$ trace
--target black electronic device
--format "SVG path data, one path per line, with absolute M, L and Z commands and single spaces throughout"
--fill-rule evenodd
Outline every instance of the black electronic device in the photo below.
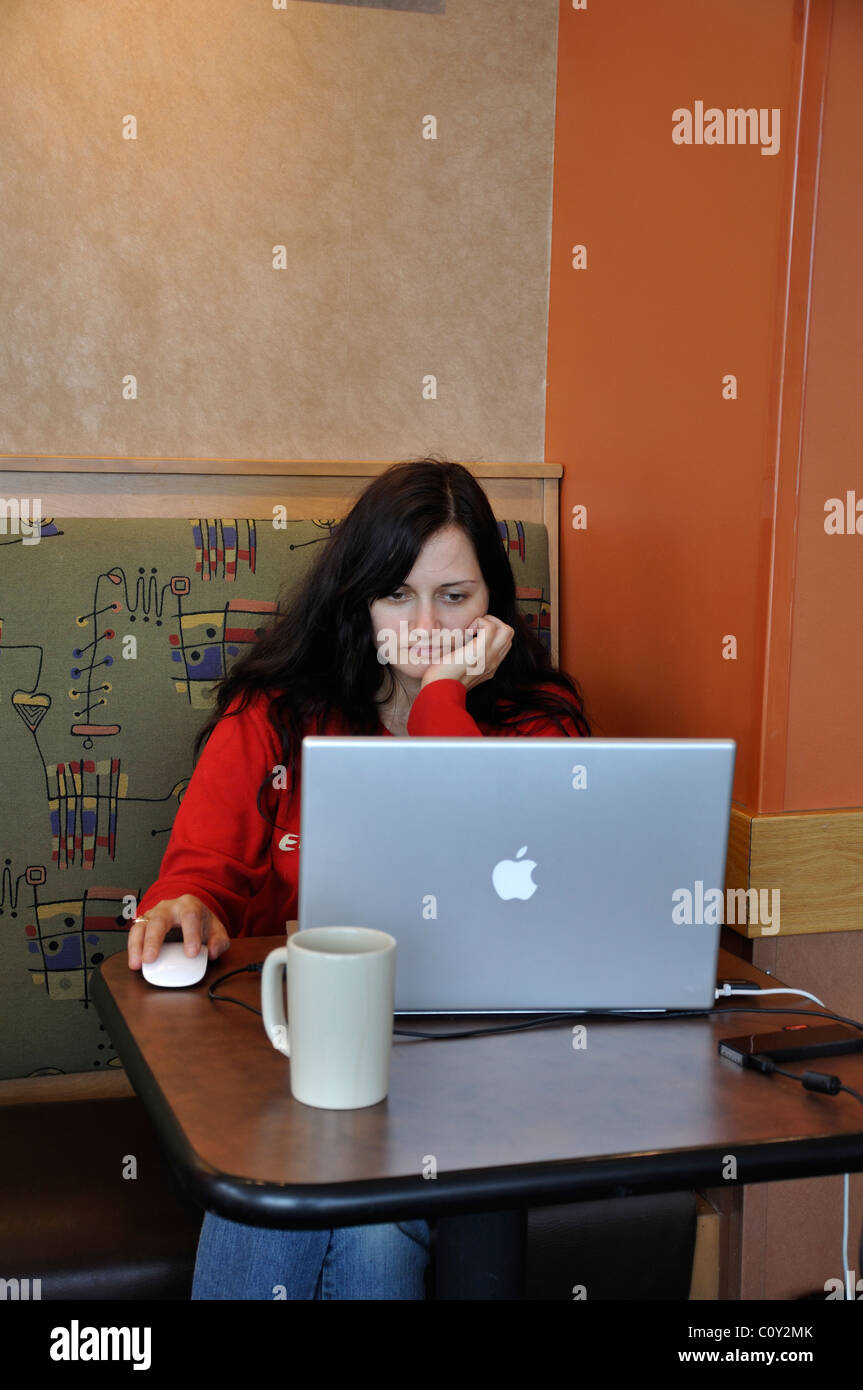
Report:
M 807 1024 L 792 1024 L 774 1032 L 752 1033 L 732 1038 L 720 1039 L 718 1045 L 719 1054 L 743 1066 L 750 1066 L 749 1058 L 753 1055 L 765 1056 L 774 1061 L 784 1062 L 863 1051 L 863 1032 L 844 1024 L 835 1023 L 830 1025 L 811 1026 Z

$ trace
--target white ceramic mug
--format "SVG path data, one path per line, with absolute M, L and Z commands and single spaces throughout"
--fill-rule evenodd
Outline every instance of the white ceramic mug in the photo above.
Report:
M 261 985 L 263 1024 L 273 1046 L 291 1059 L 290 1080 L 293 1097 L 304 1104 L 325 1109 L 355 1109 L 376 1104 L 388 1094 L 392 1044 L 397 940 L 380 930 L 350 926 L 313 927 L 289 936 L 287 945 L 270 952 L 264 962 Z M 284 1006 L 283 969 L 287 976 L 287 1018 Z

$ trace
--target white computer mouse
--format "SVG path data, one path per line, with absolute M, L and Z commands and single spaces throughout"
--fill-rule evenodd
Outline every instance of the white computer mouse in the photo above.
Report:
M 183 942 L 169 942 L 163 944 L 155 961 L 142 963 L 142 976 L 151 984 L 163 987 L 187 987 L 198 983 L 204 976 L 208 962 L 207 944 L 203 944 L 197 956 L 187 956 Z

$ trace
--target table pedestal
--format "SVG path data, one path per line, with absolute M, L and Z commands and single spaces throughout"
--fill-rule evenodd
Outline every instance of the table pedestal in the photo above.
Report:
M 524 1298 L 524 1286 L 527 1216 L 525 1208 L 510 1211 L 437 1218 L 437 1233 L 435 1263 L 435 1291 L 437 1300 L 520 1300 Z

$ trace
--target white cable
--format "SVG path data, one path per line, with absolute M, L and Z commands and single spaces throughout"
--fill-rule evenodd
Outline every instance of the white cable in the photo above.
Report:
M 845 1173 L 844 1178 L 843 1219 L 843 1248 L 842 1252 L 846 1286 L 846 1299 L 853 1301 L 855 1297 L 855 1290 L 853 1286 L 853 1273 L 849 1267 L 848 1245 L 849 1223 L 849 1174 Z
M 826 1007 L 821 1000 L 808 991 L 796 989 L 782 989 L 778 988 L 762 990 L 757 989 L 749 990 L 736 989 L 727 984 L 715 990 L 715 998 L 735 996 L 757 996 L 781 994 L 790 994 L 802 996 L 812 1000 L 821 1007 Z

